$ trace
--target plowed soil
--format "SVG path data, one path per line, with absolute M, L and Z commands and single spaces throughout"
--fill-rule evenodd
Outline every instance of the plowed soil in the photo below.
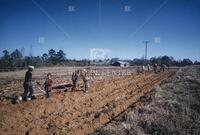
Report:
M 156 74 L 152 73 L 147 73 L 138 75 L 134 75 L 111 79 L 107 80 L 103 80 L 92 82 L 90 84 L 89 92 L 85 94 L 82 92 L 80 87 L 76 92 L 68 92 L 54 93 L 49 99 L 43 98 L 37 98 L 36 100 L 18 103 L 19 104 L 11 104 L 9 100 L 0 102 L 0 134 L 5 135 L 10 134 L 25 135 L 23 134 L 36 135 L 58 134 L 79 135 L 83 135 L 91 133 L 105 124 L 117 116 L 131 105 L 134 103 L 138 102 L 139 98 L 143 96 L 152 90 L 154 86 L 159 84 L 174 74 L 176 72 L 169 71 Z
M 182 67 L 177 71 L 175 75 L 164 81 L 158 86 L 155 87 L 151 92 L 140 98 L 139 103 L 134 104 L 127 109 L 118 116 L 108 123 L 107 123 L 102 127 L 89 135 L 200 135 L 200 66 L 191 66 L 189 67 Z

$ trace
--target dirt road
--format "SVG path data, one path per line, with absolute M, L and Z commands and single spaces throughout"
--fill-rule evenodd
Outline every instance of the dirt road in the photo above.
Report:
M 91 133 L 112 119 L 117 116 L 126 109 L 132 104 L 137 102 L 140 97 L 151 91 L 153 87 L 169 77 L 175 73 L 173 72 L 158 73 L 160 74 L 149 73 L 138 75 L 129 76 L 107 80 L 105 81 L 103 80 L 96 82 L 91 83 L 90 88 L 88 93 L 86 94 L 79 90 L 76 92 L 70 92 L 56 93 L 50 99 L 40 98 L 32 101 L 16 104 L 12 104 L 7 101 L 0 102 L 0 134 L 4 135 L 9 134 L 15 134 L 19 135 L 28 134 L 32 135 L 37 134 L 69 134 L 73 134 L 82 135 Z

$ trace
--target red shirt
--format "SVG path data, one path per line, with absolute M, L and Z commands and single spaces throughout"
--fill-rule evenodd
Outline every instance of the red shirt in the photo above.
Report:
M 53 81 L 54 80 L 50 79 L 47 78 L 45 82 L 45 86 L 47 86 L 49 92 L 50 91 L 52 90 Z

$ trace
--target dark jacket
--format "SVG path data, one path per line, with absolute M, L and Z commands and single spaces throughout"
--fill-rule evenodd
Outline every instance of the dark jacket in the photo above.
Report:
M 25 75 L 24 84 L 24 85 L 28 84 L 31 85 L 32 83 L 32 72 L 31 71 L 27 71 Z
M 29 82 L 32 81 L 32 73 L 29 71 L 27 71 L 25 75 L 25 82 Z
M 77 73 L 73 73 L 72 76 L 72 81 L 77 81 L 78 79 L 78 74 Z

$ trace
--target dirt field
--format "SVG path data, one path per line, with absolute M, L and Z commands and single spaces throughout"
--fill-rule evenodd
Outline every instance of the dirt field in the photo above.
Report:
M 136 74 L 125 76 L 97 80 L 90 82 L 89 92 L 85 95 L 81 90 L 81 85 L 77 92 L 71 92 L 69 91 L 65 92 L 55 93 L 48 99 L 40 97 L 35 100 L 21 103 L 17 104 L 13 104 L 7 99 L 3 99 L 0 103 L 0 113 L 1 117 L 0 122 L 0 134 L 4 135 L 9 134 L 15 134 L 19 135 L 28 134 L 32 135 L 39 134 L 68 134 L 75 135 L 73 134 L 81 135 L 93 133 L 97 129 L 101 128 L 105 124 L 107 123 L 126 110 L 130 105 L 135 104 L 140 104 L 139 100 L 153 89 L 155 85 L 159 85 L 163 81 L 175 74 L 175 71 L 165 71 L 167 72 L 155 74 L 153 73 L 148 73 L 137 75 Z
M 58 90 L 59 91 L 64 86 L 69 85 L 70 82 L 71 84 L 71 78 L 72 72 L 73 72 L 78 69 L 82 69 L 85 68 L 89 70 L 90 72 L 89 76 L 93 82 L 94 81 L 105 79 L 114 78 L 129 75 L 133 73 L 136 73 L 136 69 L 137 67 L 124 68 L 112 67 L 49 67 L 51 68 L 45 67 L 47 68 L 39 68 L 34 70 L 33 75 L 33 79 L 43 84 L 45 80 L 47 73 L 52 73 L 54 82 L 55 89 L 57 89 L 56 86 L 60 86 Z M 19 70 L 21 71 L 7 72 L 0 72 L 0 100 L 5 100 L 3 99 L 8 98 L 20 95 L 23 91 L 23 86 L 24 77 L 26 70 Z M 91 72 L 95 72 L 95 76 L 94 78 L 92 77 Z M 33 88 L 35 89 L 35 93 L 40 92 L 37 88 Z M 68 88 L 63 88 L 66 89 Z
M 172 135 L 170 134 L 179 135 L 200 135 L 200 67 L 189 67 L 181 68 L 174 76 L 170 78 L 165 81 L 163 81 L 161 85 L 156 87 L 151 93 L 146 95 L 140 99 L 142 103 L 139 105 L 134 104 L 128 109 L 122 113 L 120 115 L 91 135 L 142 135 L 146 134 L 163 135 Z

